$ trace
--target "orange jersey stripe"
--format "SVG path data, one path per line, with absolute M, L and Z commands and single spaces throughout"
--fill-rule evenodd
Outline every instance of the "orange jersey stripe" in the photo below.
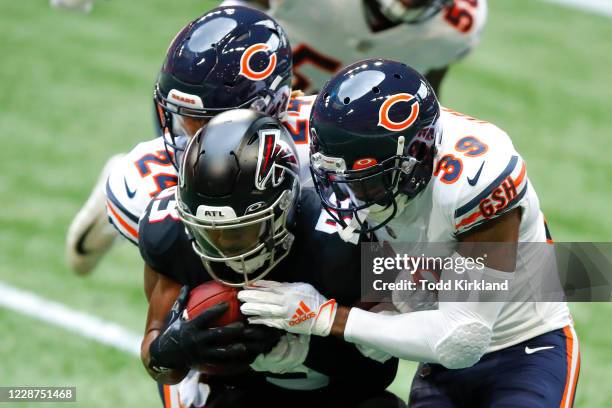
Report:
M 579 371 L 580 363 L 580 358 L 578 354 L 577 361 L 576 367 L 572 367 L 572 363 L 574 355 L 574 342 L 578 340 L 574 338 L 572 330 L 569 326 L 564 326 L 563 331 L 566 337 L 567 365 L 566 384 L 561 401 L 560 408 L 571 407 L 573 403 Z
M 170 408 L 172 407 L 171 403 L 170 392 L 170 386 L 164 383 L 163 388 L 164 400 L 164 404 L 166 408 Z
M 464 219 L 458 224 L 454 227 L 457 228 L 459 228 L 465 225 L 467 225 L 475 221 L 482 215 L 480 211 L 479 211 Z
M 520 173 L 518 177 L 514 180 L 514 184 L 517 189 L 518 189 L 518 187 L 522 182 L 525 176 L 526 172 L 526 164 L 523 162 L 522 168 Z
M 110 210 L 117 220 L 118 220 L 122 227 L 124 227 L 134 238 L 138 239 L 138 232 L 125 221 L 124 221 L 115 209 L 111 202 L 107 199 L 107 205 Z

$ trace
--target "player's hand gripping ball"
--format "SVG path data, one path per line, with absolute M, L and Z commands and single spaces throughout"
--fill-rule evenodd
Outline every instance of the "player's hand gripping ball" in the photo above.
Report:
M 232 362 L 239 361 L 246 353 L 244 344 L 240 343 L 244 330 L 244 323 L 239 321 L 239 311 L 232 314 L 232 310 L 239 310 L 234 297 L 234 309 L 231 309 L 231 299 L 236 294 L 215 283 L 213 288 L 207 287 L 194 290 L 195 296 L 190 298 L 190 292 L 188 287 L 184 286 L 167 317 L 165 330 L 150 344 L 150 367 L 155 371 L 161 372 L 170 369 L 183 369 L 189 367 L 201 369 L 205 372 L 211 367 Z M 217 373 L 218 369 L 209 369 Z M 191 300 L 191 313 L 189 300 Z
M 262 326 L 246 325 L 240 335 L 231 343 L 220 346 L 227 350 L 227 359 L 218 363 L 202 363 L 193 367 L 209 375 L 229 375 L 246 371 L 258 355 L 267 353 L 278 343 L 282 331 Z M 218 317 L 210 322 L 210 327 L 237 326 L 245 322 L 245 318 L 240 311 L 240 303 L 237 298 L 238 289 L 213 281 L 209 281 L 191 290 L 183 316 L 188 320 L 196 319 L 200 315 L 222 303 L 227 305 L 227 309 Z

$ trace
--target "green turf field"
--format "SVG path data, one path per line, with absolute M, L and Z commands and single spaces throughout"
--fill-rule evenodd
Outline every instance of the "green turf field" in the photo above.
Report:
M 87 196 L 105 160 L 114 153 L 128 150 L 134 143 L 154 136 L 150 114 L 152 85 L 169 42 L 182 25 L 214 3 L 202 0 L 97 1 L 92 15 L 50 9 L 47 0 L 0 1 L 0 128 L 4 149 L 0 178 L 0 193 L 3 198 L 0 216 L 0 281 L 142 332 L 146 308 L 141 286 L 142 265 L 136 249 L 128 244 L 117 247 L 92 277 L 73 277 L 64 264 L 64 238 L 68 224 Z M 470 58 L 453 68 L 443 88 L 442 101 L 449 107 L 495 123 L 507 131 L 528 163 L 529 175 L 538 192 L 554 238 L 559 241 L 612 241 L 612 219 L 607 212 L 612 190 L 612 144 L 608 143 L 612 129 L 609 110 L 612 105 L 612 81 L 610 77 L 612 20 L 578 12 L 534 0 L 490 1 L 490 16 L 483 43 Z M 0 308 L 0 385 L 77 385 L 78 403 L 59 406 L 107 407 L 160 406 L 155 387 L 136 358 L 18 314 Z M 612 365 L 612 330 L 608 329 L 611 304 L 573 304 L 572 308 L 582 348 L 582 369 L 575 406 L 586 407 L 612 407 L 612 390 L 607 384 Z M 392 389 L 406 397 L 413 365 L 405 364 Z

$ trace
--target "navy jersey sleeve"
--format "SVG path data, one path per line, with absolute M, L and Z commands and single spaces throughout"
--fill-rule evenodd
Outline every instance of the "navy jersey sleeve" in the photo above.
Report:
M 165 190 L 153 198 L 148 205 L 139 222 L 139 249 L 144 262 L 157 272 L 165 275 L 177 281 L 180 281 L 176 275 L 172 262 L 177 250 L 177 241 L 182 230 L 180 221 L 176 215 L 176 211 L 174 198 L 174 194 Z

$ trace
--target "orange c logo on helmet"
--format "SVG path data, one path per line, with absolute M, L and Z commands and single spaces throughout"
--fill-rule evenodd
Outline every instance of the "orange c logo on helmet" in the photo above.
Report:
M 374 158 L 363 158 L 357 160 L 353 163 L 352 170 L 362 170 L 373 166 L 377 164 L 378 163 L 376 159 Z
M 419 104 L 413 95 L 406 93 L 399 93 L 388 98 L 381 106 L 379 110 L 379 120 L 377 125 L 392 131 L 399 131 L 404 130 L 411 126 L 417 119 L 419 112 Z M 400 122 L 394 122 L 389 117 L 389 112 L 392 106 L 401 102 L 412 102 L 409 116 L 404 120 Z
M 276 54 L 273 53 L 269 58 L 268 66 L 263 71 L 255 71 L 251 69 L 249 63 L 253 55 L 259 52 L 269 51 L 269 46 L 263 43 L 257 43 L 247 48 L 241 57 L 240 64 L 240 74 L 251 80 L 262 80 L 270 76 L 276 67 L 277 59 Z

